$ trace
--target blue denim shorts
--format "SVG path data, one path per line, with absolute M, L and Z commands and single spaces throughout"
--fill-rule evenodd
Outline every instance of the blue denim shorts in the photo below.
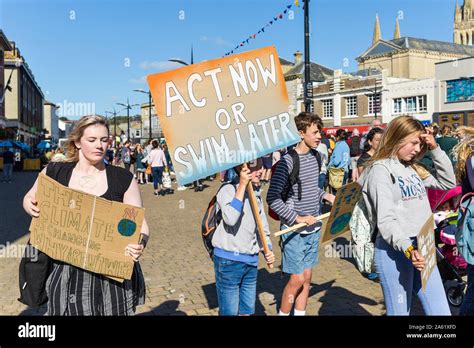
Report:
M 283 264 L 282 272 L 290 274 L 302 274 L 304 270 L 313 268 L 318 263 L 318 254 L 319 242 L 321 234 L 321 229 L 320 231 L 308 234 L 292 233 L 285 234 L 281 236 L 282 240 L 282 266 Z M 281 229 L 285 229 L 288 227 L 283 224 Z
M 258 271 L 256 266 L 223 258 L 213 255 L 216 282 L 216 286 L 219 309 L 219 315 L 224 316 L 251 315 L 255 313 L 257 275 Z

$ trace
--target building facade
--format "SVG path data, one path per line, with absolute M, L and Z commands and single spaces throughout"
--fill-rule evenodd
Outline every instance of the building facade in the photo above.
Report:
M 444 62 L 436 64 L 436 73 L 437 87 L 435 95 L 435 104 L 436 110 L 433 119 L 441 125 L 447 124 L 455 127 L 462 125 L 474 126 L 474 57 Z
M 284 73 L 285 82 L 289 99 L 290 107 L 289 111 L 290 115 L 295 116 L 304 109 L 303 101 L 304 93 L 303 87 L 304 75 L 304 62 L 302 58 L 302 54 L 299 50 L 294 53 L 294 63 L 289 63 L 289 61 L 280 59 Z M 334 70 L 330 69 L 314 62 L 310 62 L 310 78 L 314 87 L 319 83 L 323 83 L 334 74 Z M 314 109 L 314 102 L 312 108 Z
M 8 79 L 11 74 L 11 79 L 10 84 L 11 90 L 7 90 L 5 96 L 5 107 L 6 131 L 8 136 L 32 146 L 38 143 L 41 139 L 43 126 L 43 109 L 44 95 L 36 81 L 34 76 L 14 42 L 11 42 L 12 50 L 6 51 L 4 55 L 5 63 L 4 77 Z
M 56 144 L 59 138 L 58 111 L 59 107 L 55 104 L 45 100 L 43 108 L 44 108 L 43 113 L 43 127 L 46 134 L 43 138 L 51 140 L 52 143 Z
M 454 31 L 453 38 L 454 43 L 463 45 L 467 45 L 471 46 L 474 45 L 474 0 L 464 0 L 464 4 L 460 7 L 456 0 L 454 19 Z
M 6 88 L 11 88 L 7 86 L 8 80 L 8 75 L 5 79 L 4 57 L 5 51 L 9 51 L 13 49 L 2 30 L 0 30 L 0 139 L 6 139 L 5 129 L 6 125 L 5 110 L 5 105 L 4 101 L 5 97 L 4 93 Z
M 457 59 L 474 56 L 474 46 L 469 46 L 453 43 L 409 37 L 400 37 L 400 28 L 397 21 L 393 40 L 383 40 L 380 33 L 380 25 L 377 16 L 374 31 L 372 45 L 362 54 L 356 58 L 359 70 L 373 69 L 388 70 L 388 76 L 402 78 L 417 79 L 434 78 L 435 74 L 435 64 L 443 61 Z
M 140 114 L 142 125 L 143 133 L 142 137 L 148 139 L 149 135 L 150 123 L 150 103 L 143 103 L 140 107 L 141 111 Z M 152 138 L 158 138 L 163 137 L 163 133 L 160 122 L 155 110 L 153 102 L 151 105 L 151 122 Z

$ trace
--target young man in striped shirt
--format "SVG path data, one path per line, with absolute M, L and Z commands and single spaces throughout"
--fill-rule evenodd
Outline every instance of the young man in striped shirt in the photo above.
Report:
M 312 274 L 312 268 L 317 264 L 319 242 L 321 231 L 321 223 L 315 220 L 320 211 L 320 206 L 324 199 L 332 204 L 335 196 L 320 189 L 318 185 L 320 169 L 316 155 L 316 149 L 321 140 L 321 133 L 323 125 L 321 118 L 313 113 L 303 112 L 294 118 L 301 140 L 294 149 L 299 159 L 299 175 L 300 185 L 296 183 L 290 187 L 286 200 L 283 192 L 288 182 L 293 168 L 293 158 L 289 152 L 282 157 L 273 174 L 267 196 L 267 202 L 272 210 L 280 217 L 282 230 L 298 223 L 306 223 L 307 226 L 282 236 L 282 256 L 283 272 L 290 274 L 290 278 L 284 290 L 279 315 L 289 315 L 294 303 L 294 315 L 305 315 L 307 302 Z

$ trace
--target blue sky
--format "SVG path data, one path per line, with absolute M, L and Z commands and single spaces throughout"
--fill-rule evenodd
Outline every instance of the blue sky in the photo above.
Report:
M 155 0 L 0 0 L 0 27 L 11 41 L 15 41 L 34 74 L 47 99 L 56 103 L 89 103 L 94 105 L 96 113 L 102 114 L 106 110 L 112 110 L 116 102 L 125 102 L 128 96 L 132 104 L 146 102 L 148 96 L 131 91 L 138 88 L 149 89 L 143 77 L 150 74 L 175 68 L 180 66 L 169 62 L 170 57 L 190 61 L 190 48 L 193 44 L 195 62 L 221 57 L 266 24 L 291 4 L 295 16 L 291 20 L 287 14 L 235 53 L 271 45 L 276 46 L 279 56 L 292 61 L 295 50 L 304 50 L 302 0 L 299 7 L 295 7 L 294 0 L 175 0 L 171 1 Z M 451 42 L 455 0 L 310 0 L 311 32 L 311 60 L 334 69 L 341 68 L 348 72 L 358 70 L 354 59 L 371 45 L 375 14 L 379 14 L 383 39 L 392 39 L 396 16 L 400 18 L 401 35 Z M 132 113 L 140 112 L 137 107 Z

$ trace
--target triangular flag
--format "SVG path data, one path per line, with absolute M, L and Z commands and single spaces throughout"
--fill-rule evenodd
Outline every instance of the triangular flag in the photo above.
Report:
M 299 6 L 299 0 L 295 0 L 295 6 Z
M 268 22 L 271 24 L 273 24 L 273 21 Z
M 261 30 L 260 30 L 256 33 L 259 34 L 261 33 Z
M 287 9 L 289 9 L 293 6 L 291 4 L 287 6 Z
M 254 40 L 256 38 L 256 34 L 254 34 L 253 37 Z
M 286 9 L 282 12 L 285 14 L 286 14 L 288 10 Z
M 281 19 L 284 17 L 282 16 L 284 15 L 280 14 L 279 17 Z
M 277 17 L 273 17 L 274 21 L 277 21 L 278 18 Z
M 262 32 L 264 32 L 264 28 L 262 28 Z

